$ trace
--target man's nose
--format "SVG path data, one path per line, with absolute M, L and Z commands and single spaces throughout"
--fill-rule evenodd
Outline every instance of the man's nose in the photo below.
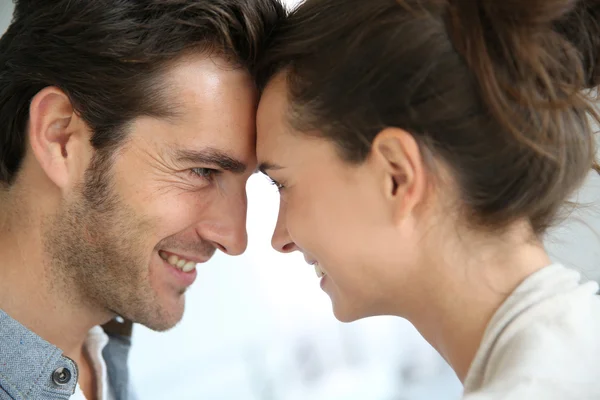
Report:
M 212 215 L 209 221 L 203 221 L 200 233 L 203 239 L 209 241 L 217 248 L 229 255 L 240 255 L 244 253 L 247 247 L 248 239 L 246 227 L 247 207 L 247 197 L 245 189 L 239 195 L 235 196 L 229 195 L 225 195 L 214 204 L 211 213 Z

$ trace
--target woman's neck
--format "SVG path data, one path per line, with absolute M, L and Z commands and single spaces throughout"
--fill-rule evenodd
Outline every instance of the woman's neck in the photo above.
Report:
M 427 260 L 423 265 L 423 272 L 420 284 L 421 298 L 413 300 L 410 311 L 403 310 L 401 315 L 410 320 L 424 337 L 446 360 L 452 367 L 461 381 L 465 379 L 481 343 L 487 326 L 495 313 L 516 288 L 528 277 L 552 263 L 539 240 L 526 240 L 524 235 L 520 235 L 514 234 L 490 240 L 481 239 L 466 241 L 464 236 L 444 243 L 440 248 L 448 251 L 428 252 Z

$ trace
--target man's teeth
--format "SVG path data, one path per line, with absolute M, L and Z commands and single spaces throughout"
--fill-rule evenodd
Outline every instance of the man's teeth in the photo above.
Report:
M 314 266 L 317 277 L 320 278 L 324 277 L 326 274 L 320 267 L 318 263 L 315 263 Z
M 192 261 L 185 260 L 175 255 L 168 255 L 160 250 L 159 254 L 162 259 L 166 261 L 171 265 L 185 272 L 189 272 L 193 271 L 196 267 L 196 263 Z

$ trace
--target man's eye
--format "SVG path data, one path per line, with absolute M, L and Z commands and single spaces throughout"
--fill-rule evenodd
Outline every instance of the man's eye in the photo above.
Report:
M 207 168 L 194 168 L 190 170 L 192 174 L 196 176 L 204 179 L 210 181 L 212 181 L 219 172 L 219 171 L 213 169 Z

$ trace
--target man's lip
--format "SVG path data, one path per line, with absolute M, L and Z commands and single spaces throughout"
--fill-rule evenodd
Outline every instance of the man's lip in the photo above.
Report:
M 208 262 L 212 256 L 208 257 L 202 257 L 190 256 L 182 254 L 172 252 L 164 250 L 159 250 L 159 252 L 161 252 L 169 256 L 173 255 L 179 258 L 179 259 L 183 259 L 189 261 L 194 262 L 198 264 Z

